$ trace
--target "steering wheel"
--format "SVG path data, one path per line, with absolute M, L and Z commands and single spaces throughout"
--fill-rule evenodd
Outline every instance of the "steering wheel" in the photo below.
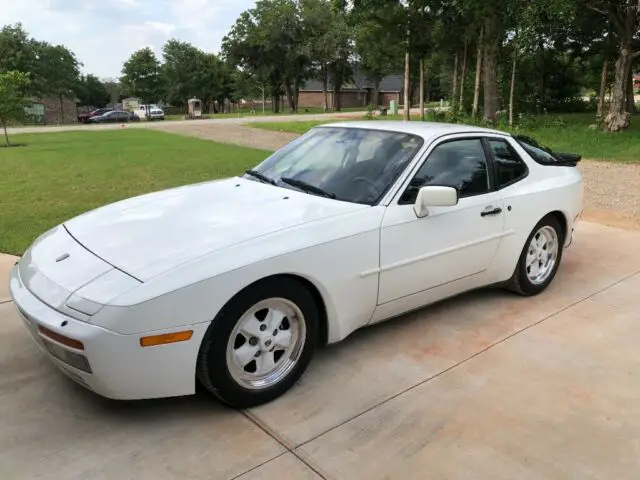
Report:
M 368 185 L 368 193 L 365 194 L 367 200 L 372 200 L 376 198 L 381 192 L 380 187 L 371 180 L 365 177 L 361 176 L 357 176 L 352 179 L 352 182 L 360 182 Z

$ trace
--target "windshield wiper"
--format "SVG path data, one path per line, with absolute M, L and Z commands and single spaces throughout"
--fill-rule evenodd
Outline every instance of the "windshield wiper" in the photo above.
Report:
M 317 194 L 322 195 L 329 198 L 335 199 L 336 195 L 332 193 L 326 191 L 314 185 L 308 183 L 304 181 L 288 177 L 281 177 L 280 180 L 285 183 L 301 189 L 308 192 Z
M 255 170 L 249 169 L 251 170 L 246 170 L 246 172 L 245 173 L 258 179 L 264 182 L 275 186 L 277 185 L 276 181 L 270 178 Z

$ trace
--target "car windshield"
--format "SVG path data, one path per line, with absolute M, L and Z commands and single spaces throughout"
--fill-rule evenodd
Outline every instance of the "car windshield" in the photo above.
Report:
M 276 152 L 248 173 L 246 177 L 254 180 L 303 191 L 307 193 L 329 197 L 344 201 L 372 205 L 378 202 L 384 194 L 410 162 L 423 143 L 420 137 L 406 133 L 358 128 L 336 127 L 316 127 L 284 148 Z

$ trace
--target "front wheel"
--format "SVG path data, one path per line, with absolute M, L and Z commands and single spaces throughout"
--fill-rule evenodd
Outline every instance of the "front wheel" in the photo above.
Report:
M 557 218 L 551 214 L 541 220 L 534 228 L 526 242 L 513 275 L 509 282 L 508 288 L 516 293 L 527 296 L 535 295 L 547 288 L 555 276 L 563 254 L 564 236 L 564 231 Z
M 212 322 L 201 345 L 197 368 L 197 378 L 209 390 L 225 402 L 237 408 L 246 408 L 271 401 L 290 389 L 306 369 L 315 351 L 319 320 L 318 309 L 313 297 L 301 283 L 293 279 L 284 277 L 258 283 L 240 292 L 224 307 Z

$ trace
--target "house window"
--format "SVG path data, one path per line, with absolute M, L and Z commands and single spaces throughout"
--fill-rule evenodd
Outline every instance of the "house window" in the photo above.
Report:
M 45 120 L 45 108 L 43 104 L 39 103 L 34 103 L 25 107 L 25 113 L 27 117 L 29 123 L 43 124 Z

